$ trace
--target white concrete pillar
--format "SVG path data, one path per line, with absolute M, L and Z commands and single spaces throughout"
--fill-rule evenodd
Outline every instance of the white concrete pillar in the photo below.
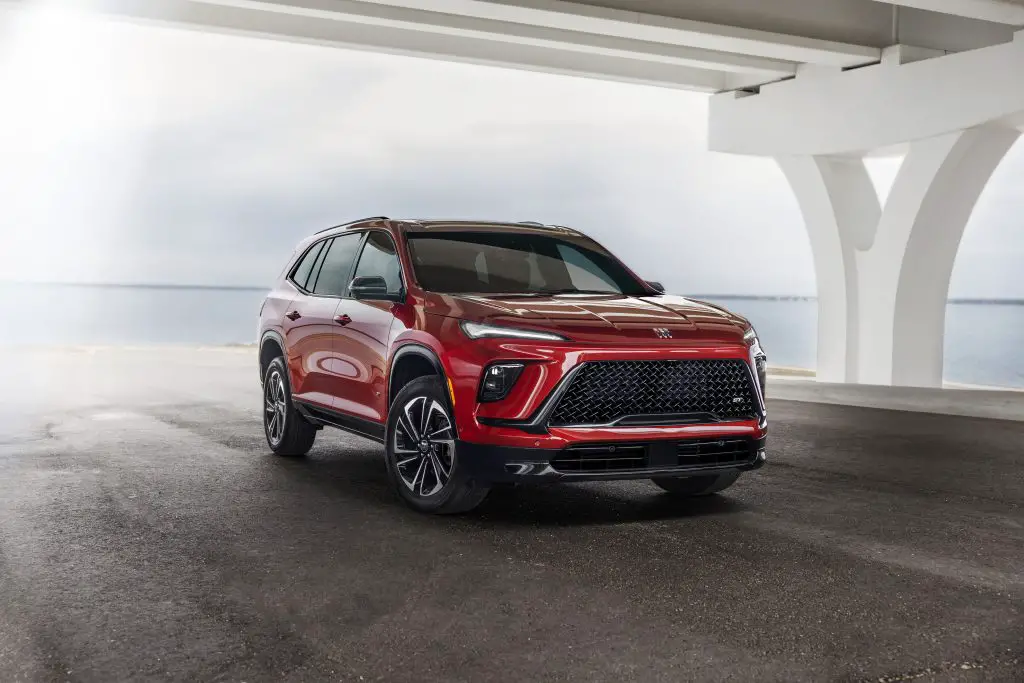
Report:
M 796 194 L 811 241 L 818 283 L 818 379 L 823 381 L 941 387 L 945 312 L 949 280 L 963 230 L 980 193 L 997 165 L 1019 134 L 1015 129 L 989 125 L 912 142 L 883 209 L 861 159 L 806 156 L 776 158 Z
M 816 273 L 819 306 L 818 313 L 817 379 L 828 382 L 856 382 L 858 375 L 858 338 L 850 332 L 858 329 L 859 294 L 856 252 L 870 247 L 881 213 L 878 197 L 861 159 L 796 156 L 776 158 L 795 192 L 811 243 Z

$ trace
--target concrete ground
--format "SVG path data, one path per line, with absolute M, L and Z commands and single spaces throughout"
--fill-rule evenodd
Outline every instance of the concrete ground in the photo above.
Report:
M 947 384 L 945 389 L 933 389 L 868 385 L 831 384 L 800 377 L 769 374 L 768 397 L 788 400 L 886 409 L 1007 420 L 1024 421 L 1024 390 L 1017 388 L 1000 389 L 967 385 Z
M 8 352 L 0 377 L 0 667 L 0 681 L 222 680 L 227 681 L 625 681 L 1024 680 L 1024 423 L 771 400 L 770 463 L 720 496 L 692 502 L 674 502 L 648 482 L 570 485 L 497 492 L 476 512 L 456 518 L 423 517 L 397 504 L 388 487 L 378 446 L 325 430 L 309 458 L 291 461 L 271 456 L 262 438 L 254 357 L 251 349 Z

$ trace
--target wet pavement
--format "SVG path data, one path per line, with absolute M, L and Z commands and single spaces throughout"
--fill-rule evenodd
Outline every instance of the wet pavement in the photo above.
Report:
M 0 379 L 9 390 L 0 403 L 0 681 L 222 680 L 227 681 L 411 681 L 1024 680 L 1024 423 L 772 400 L 769 464 L 715 498 L 675 502 L 648 482 L 560 485 L 497 491 L 475 512 L 455 518 L 424 517 L 401 506 L 389 489 L 378 445 L 326 429 L 308 458 L 288 461 L 269 454 L 259 423 L 260 397 L 252 350 L 246 349 L 41 352 L 9 355 Z

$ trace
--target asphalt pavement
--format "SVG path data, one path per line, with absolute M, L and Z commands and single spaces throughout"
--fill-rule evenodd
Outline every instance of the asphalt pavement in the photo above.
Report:
M 251 349 L 141 349 L 8 353 L 0 378 L 7 396 L 0 398 L 0 681 L 591 681 L 1024 681 L 1024 423 L 776 400 L 770 402 L 769 464 L 717 497 L 676 502 L 648 482 L 559 485 L 496 491 L 476 512 L 449 519 L 419 515 L 401 506 L 388 487 L 380 446 L 326 429 L 308 458 L 289 461 L 269 454 L 259 423 L 260 395 Z

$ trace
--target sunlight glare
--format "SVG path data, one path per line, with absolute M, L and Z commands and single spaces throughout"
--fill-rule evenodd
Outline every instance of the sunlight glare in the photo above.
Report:
M 91 217 L 68 216 L 66 206 L 92 207 L 98 199 L 110 194 L 103 175 L 81 151 L 97 121 L 107 118 L 118 105 L 115 95 L 116 84 L 104 67 L 108 51 L 93 31 L 97 20 L 80 10 L 81 4 L 48 0 L 35 0 L 24 7 L 0 15 L 6 25 L 4 46 L 0 53 L 0 91 L 7 106 L 0 108 L 0 148 L 6 150 L 0 163 L 0 184 L 8 189 L 8 199 L 0 210 L 0 224 L 6 226 L 0 237 L 0 278 L 7 280 L 33 280 L 45 261 L 49 271 L 67 272 L 71 278 L 87 276 L 73 269 L 83 263 L 74 248 L 62 249 L 58 241 L 66 232 L 79 231 L 71 243 L 87 244 Z M 69 268 L 53 268 L 53 259 L 66 260 Z

